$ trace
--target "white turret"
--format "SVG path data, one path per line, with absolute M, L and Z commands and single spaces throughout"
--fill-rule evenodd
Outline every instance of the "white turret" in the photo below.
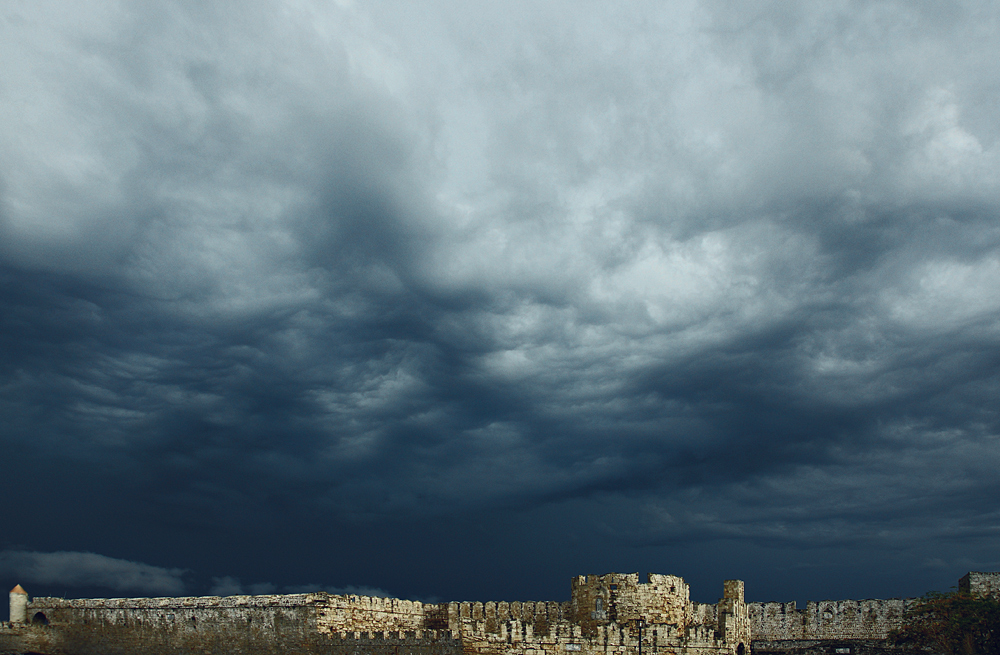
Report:
M 11 623 L 27 623 L 27 610 L 28 596 L 26 591 L 18 584 L 11 590 L 9 595 L 10 619 Z

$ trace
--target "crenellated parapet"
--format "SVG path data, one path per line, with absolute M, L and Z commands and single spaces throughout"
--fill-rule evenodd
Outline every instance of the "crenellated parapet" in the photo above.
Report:
M 351 595 L 334 595 L 325 594 L 316 601 L 317 629 L 324 634 L 339 634 L 355 632 L 401 631 L 412 631 L 428 629 L 428 608 L 432 607 L 418 601 Z
M 901 627 L 906 611 L 920 599 L 869 599 L 865 600 L 850 600 L 809 602 L 805 608 L 797 609 L 795 603 L 749 603 L 748 607 L 754 639 L 761 640 L 885 640 L 892 630 Z
M 453 602 L 444 604 L 449 629 L 465 634 L 474 632 L 499 633 L 505 626 L 515 622 L 534 633 L 546 633 L 553 627 L 567 622 L 567 603 L 533 601 L 521 602 L 491 602 Z
M 687 655 L 743 655 L 747 617 L 741 581 L 726 581 L 723 598 L 716 606 L 690 602 L 688 585 L 678 576 L 650 574 L 644 583 L 633 573 L 578 577 L 573 580 L 569 602 L 513 601 L 426 603 L 401 599 L 324 593 L 219 597 L 89 599 L 38 598 L 28 603 L 26 594 L 12 598 L 12 603 L 24 601 L 17 629 L 8 635 L 23 646 L 46 643 L 46 653 L 114 653 L 216 651 L 224 646 L 225 652 L 275 653 L 293 650 L 301 653 L 450 655 L 459 652 L 492 655 L 621 655 L 642 650 Z
M 12 622 L 0 624 L 0 652 L 35 652 L 50 655 L 137 655 L 141 653 L 221 652 L 251 655 L 287 653 L 342 655 L 459 655 L 613 655 L 667 653 L 674 655 L 783 655 L 896 655 L 886 638 L 919 599 L 818 601 L 800 608 L 794 603 L 746 603 L 743 581 L 725 580 L 721 599 L 715 604 L 691 602 L 689 585 L 679 576 L 651 574 L 641 581 L 638 573 L 613 573 L 572 578 L 569 601 L 502 601 L 427 603 L 403 599 L 318 593 L 282 595 L 88 599 L 29 598 L 20 585 L 10 592 Z M 1000 574 L 972 572 L 960 581 L 960 590 L 982 595 L 1000 594 Z
M 815 655 L 832 653 L 836 655 L 899 655 L 903 652 L 888 639 L 892 631 L 903 626 L 907 613 L 922 599 L 918 598 L 893 599 L 837 600 L 811 601 L 802 609 L 793 602 L 747 603 L 753 651 L 758 655 Z M 959 581 L 959 591 L 982 596 L 993 595 L 1000 596 L 1000 573 L 970 572 Z

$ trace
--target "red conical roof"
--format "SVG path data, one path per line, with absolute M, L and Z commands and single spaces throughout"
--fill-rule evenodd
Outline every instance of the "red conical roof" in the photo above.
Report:
M 27 593 L 18 583 L 11 591 L 10 593 L 27 595 Z

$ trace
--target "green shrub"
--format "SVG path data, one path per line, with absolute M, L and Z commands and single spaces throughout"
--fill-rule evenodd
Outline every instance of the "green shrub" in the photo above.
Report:
M 906 613 L 903 627 L 893 632 L 891 638 L 896 645 L 926 652 L 944 655 L 1000 655 L 1000 600 L 990 597 L 981 597 L 959 592 L 944 593 L 932 592 L 924 597 Z

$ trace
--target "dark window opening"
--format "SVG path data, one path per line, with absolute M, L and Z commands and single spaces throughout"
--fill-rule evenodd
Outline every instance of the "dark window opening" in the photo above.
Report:
M 37 612 L 32 619 L 32 624 L 46 625 L 50 624 L 48 620 L 44 613 L 40 612 Z
M 745 655 L 745 647 L 743 643 L 739 643 L 736 650 L 737 655 Z

